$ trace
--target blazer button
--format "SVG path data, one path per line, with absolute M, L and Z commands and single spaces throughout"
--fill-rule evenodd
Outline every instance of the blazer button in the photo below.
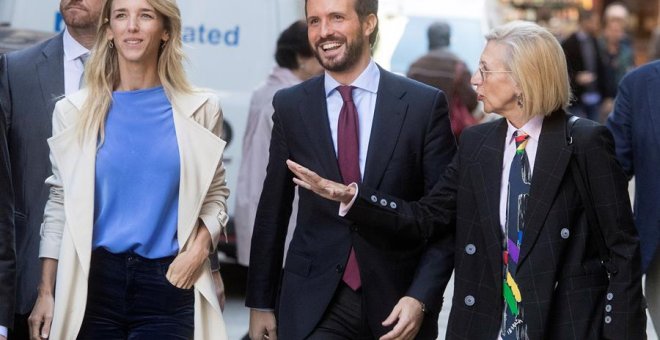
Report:
M 357 226 L 352 226 L 351 229 L 353 232 L 357 232 L 359 230 Z
M 570 233 L 569 229 L 565 228 L 562 228 L 564 229 L 561 229 L 560 234 L 563 239 L 568 239 L 570 235 Z
M 612 321 L 612 320 L 611 316 L 606 316 L 604 321 L 605 321 L 606 324 L 610 324 Z
M 390 208 L 395 209 L 397 208 L 397 204 L 394 202 L 390 202 Z
M 606 298 L 609 301 L 613 300 L 614 296 L 613 293 L 609 292 L 611 293 L 607 293 Z
M 465 247 L 465 251 L 468 255 L 472 255 L 475 254 L 476 250 L 476 248 L 474 244 L 469 244 Z
M 475 298 L 471 295 L 467 295 L 464 300 L 465 304 L 465 305 L 470 307 L 474 305 L 475 303 Z
M 612 311 L 612 306 L 609 304 L 608 303 L 605 307 L 605 311 L 609 313 L 610 312 Z
M 388 203 L 387 200 L 383 199 L 380 200 L 380 205 L 384 207 L 387 206 Z
M 373 195 L 370 197 L 370 198 L 373 203 L 376 203 L 378 200 L 377 196 Z
M 341 272 L 342 274 L 344 269 L 343 266 L 341 264 L 338 264 L 336 267 L 336 272 L 341 274 Z

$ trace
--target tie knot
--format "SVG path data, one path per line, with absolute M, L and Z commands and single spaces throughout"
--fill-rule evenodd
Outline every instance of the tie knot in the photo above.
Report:
M 353 101 L 352 94 L 353 86 L 341 85 L 337 87 L 337 89 L 341 96 L 343 101 L 346 102 L 351 102 Z
M 516 149 L 517 153 L 524 151 L 525 148 L 528 140 L 529 139 L 529 135 L 523 131 L 522 130 L 518 130 L 514 132 L 513 136 L 516 143 Z
M 90 55 L 88 51 L 87 53 L 85 53 L 79 56 L 78 59 L 80 59 L 84 67 Z

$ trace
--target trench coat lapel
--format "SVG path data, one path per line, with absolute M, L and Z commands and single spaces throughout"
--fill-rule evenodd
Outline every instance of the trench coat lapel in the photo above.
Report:
M 51 150 L 51 154 L 57 165 L 62 184 L 66 191 L 64 195 L 64 204 L 66 220 L 65 228 L 68 228 L 81 263 L 82 271 L 86 277 L 89 273 L 89 269 L 91 254 L 93 226 L 95 175 L 96 139 L 95 134 L 90 134 L 80 142 L 75 124 L 70 124 L 68 128 L 57 135 L 52 137 L 48 141 Z M 67 97 L 77 109 L 77 113 L 67 113 L 68 119 L 73 115 L 77 115 L 87 95 L 87 91 L 83 90 Z
M 218 166 L 221 161 L 224 148 L 226 143 L 192 118 L 193 114 L 203 106 L 208 99 L 208 95 L 193 93 L 194 94 L 173 93 L 170 97 L 173 109 L 174 124 L 179 148 L 181 173 L 180 178 L 178 216 L 178 240 L 180 249 L 185 249 L 186 243 L 195 229 L 205 195 L 211 185 Z

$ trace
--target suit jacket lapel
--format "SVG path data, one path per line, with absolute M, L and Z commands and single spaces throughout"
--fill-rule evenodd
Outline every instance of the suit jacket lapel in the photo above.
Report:
M 405 89 L 401 87 L 397 79 L 390 73 L 379 67 L 380 71 L 380 79 L 378 88 L 378 92 L 365 167 L 364 171 L 363 182 L 367 185 L 374 188 L 378 188 L 398 140 L 399 135 L 403 125 L 402 123 L 407 113 L 408 104 L 402 99 L 406 93 Z
M 208 95 L 196 93 L 191 94 L 173 93 L 170 97 L 173 109 L 173 116 L 180 157 L 180 172 L 178 219 L 178 236 L 179 248 L 183 250 L 187 241 L 194 230 L 205 195 L 211 185 L 218 165 L 222 160 L 223 151 L 226 143 L 203 126 L 190 117 L 208 101 Z
M 655 68 L 655 72 L 649 75 L 649 79 L 647 88 L 652 89 L 656 89 L 660 88 L 660 67 L 656 66 Z M 655 114 L 648 114 L 653 123 L 651 128 L 656 132 L 652 135 L 656 136 L 657 142 L 660 145 L 660 117 Z M 649 105 L 648 107 L 652 109 L 657 109 L 660 105 L 660 96 L 657 95 L 656 91 L 646 91 L 648 94 Z
M 526 222 L 518 267 L 520 268 L 533 247 L 545 223 L 546 217 L 551 207 L 571 158 L 572 148 L 566 145 L 566 114 L 562 111 L 557 111 L 544 119 L 536 156 L 528 205 L 526 212 Z
M 502 277 L 502 245 L 503 235 L 500 223 L 500 201 L 501 175 L 503 160 L 503 151 L 507 128 L 506 120 L 501 118 L 485 136 L 481 146 L 477 148 L 476 163 L 471 171 L 473 184 L 477 204 L 477 210 L 480 216 L 487 255 L 490 263 L 496 284 L 500 284 Z
M 303 84 L 307 96 L 302 99 L 298 107 L 298 113 L 303 124 L 304 130 L 310 140 L 312 145 L 317 149 L 317 159 L 322 169 L 315 169 L 321 176 L 338 182 L 342 181 L 338 165 L 329 123 L 323 76 L 313 79 Z
M 63 32 L 55 38 L 51 40 L 44 48 L 40 59 L 36 63 L 37 74 L 42 91 L 42 97 L 46 106 L 46 114 L 51 117 L 56 101 L 65 93 L 63 55 Z

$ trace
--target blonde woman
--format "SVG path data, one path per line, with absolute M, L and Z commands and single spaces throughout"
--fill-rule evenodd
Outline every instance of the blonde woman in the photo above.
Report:
M 207 256 L 216 245 L 227 220 L 225 200 L 228 196 L 221 157 L 225 142 L 219 138 L 222 124 L 222 113 L 216 96 L 192 88 L 183 72 L 180 12 L 174 0 L 108 0 L 104 6 L 96 41 L 85 75 L 86 89 L 58 101 L 53 120 L 53 136 L 49 141 L 53 174 L 47 181 L 51 188 L 41 232 L 42 277 L 37 302 L 30 317 L 31 339 L 191 339 L 224 339 L 226 335 Z

